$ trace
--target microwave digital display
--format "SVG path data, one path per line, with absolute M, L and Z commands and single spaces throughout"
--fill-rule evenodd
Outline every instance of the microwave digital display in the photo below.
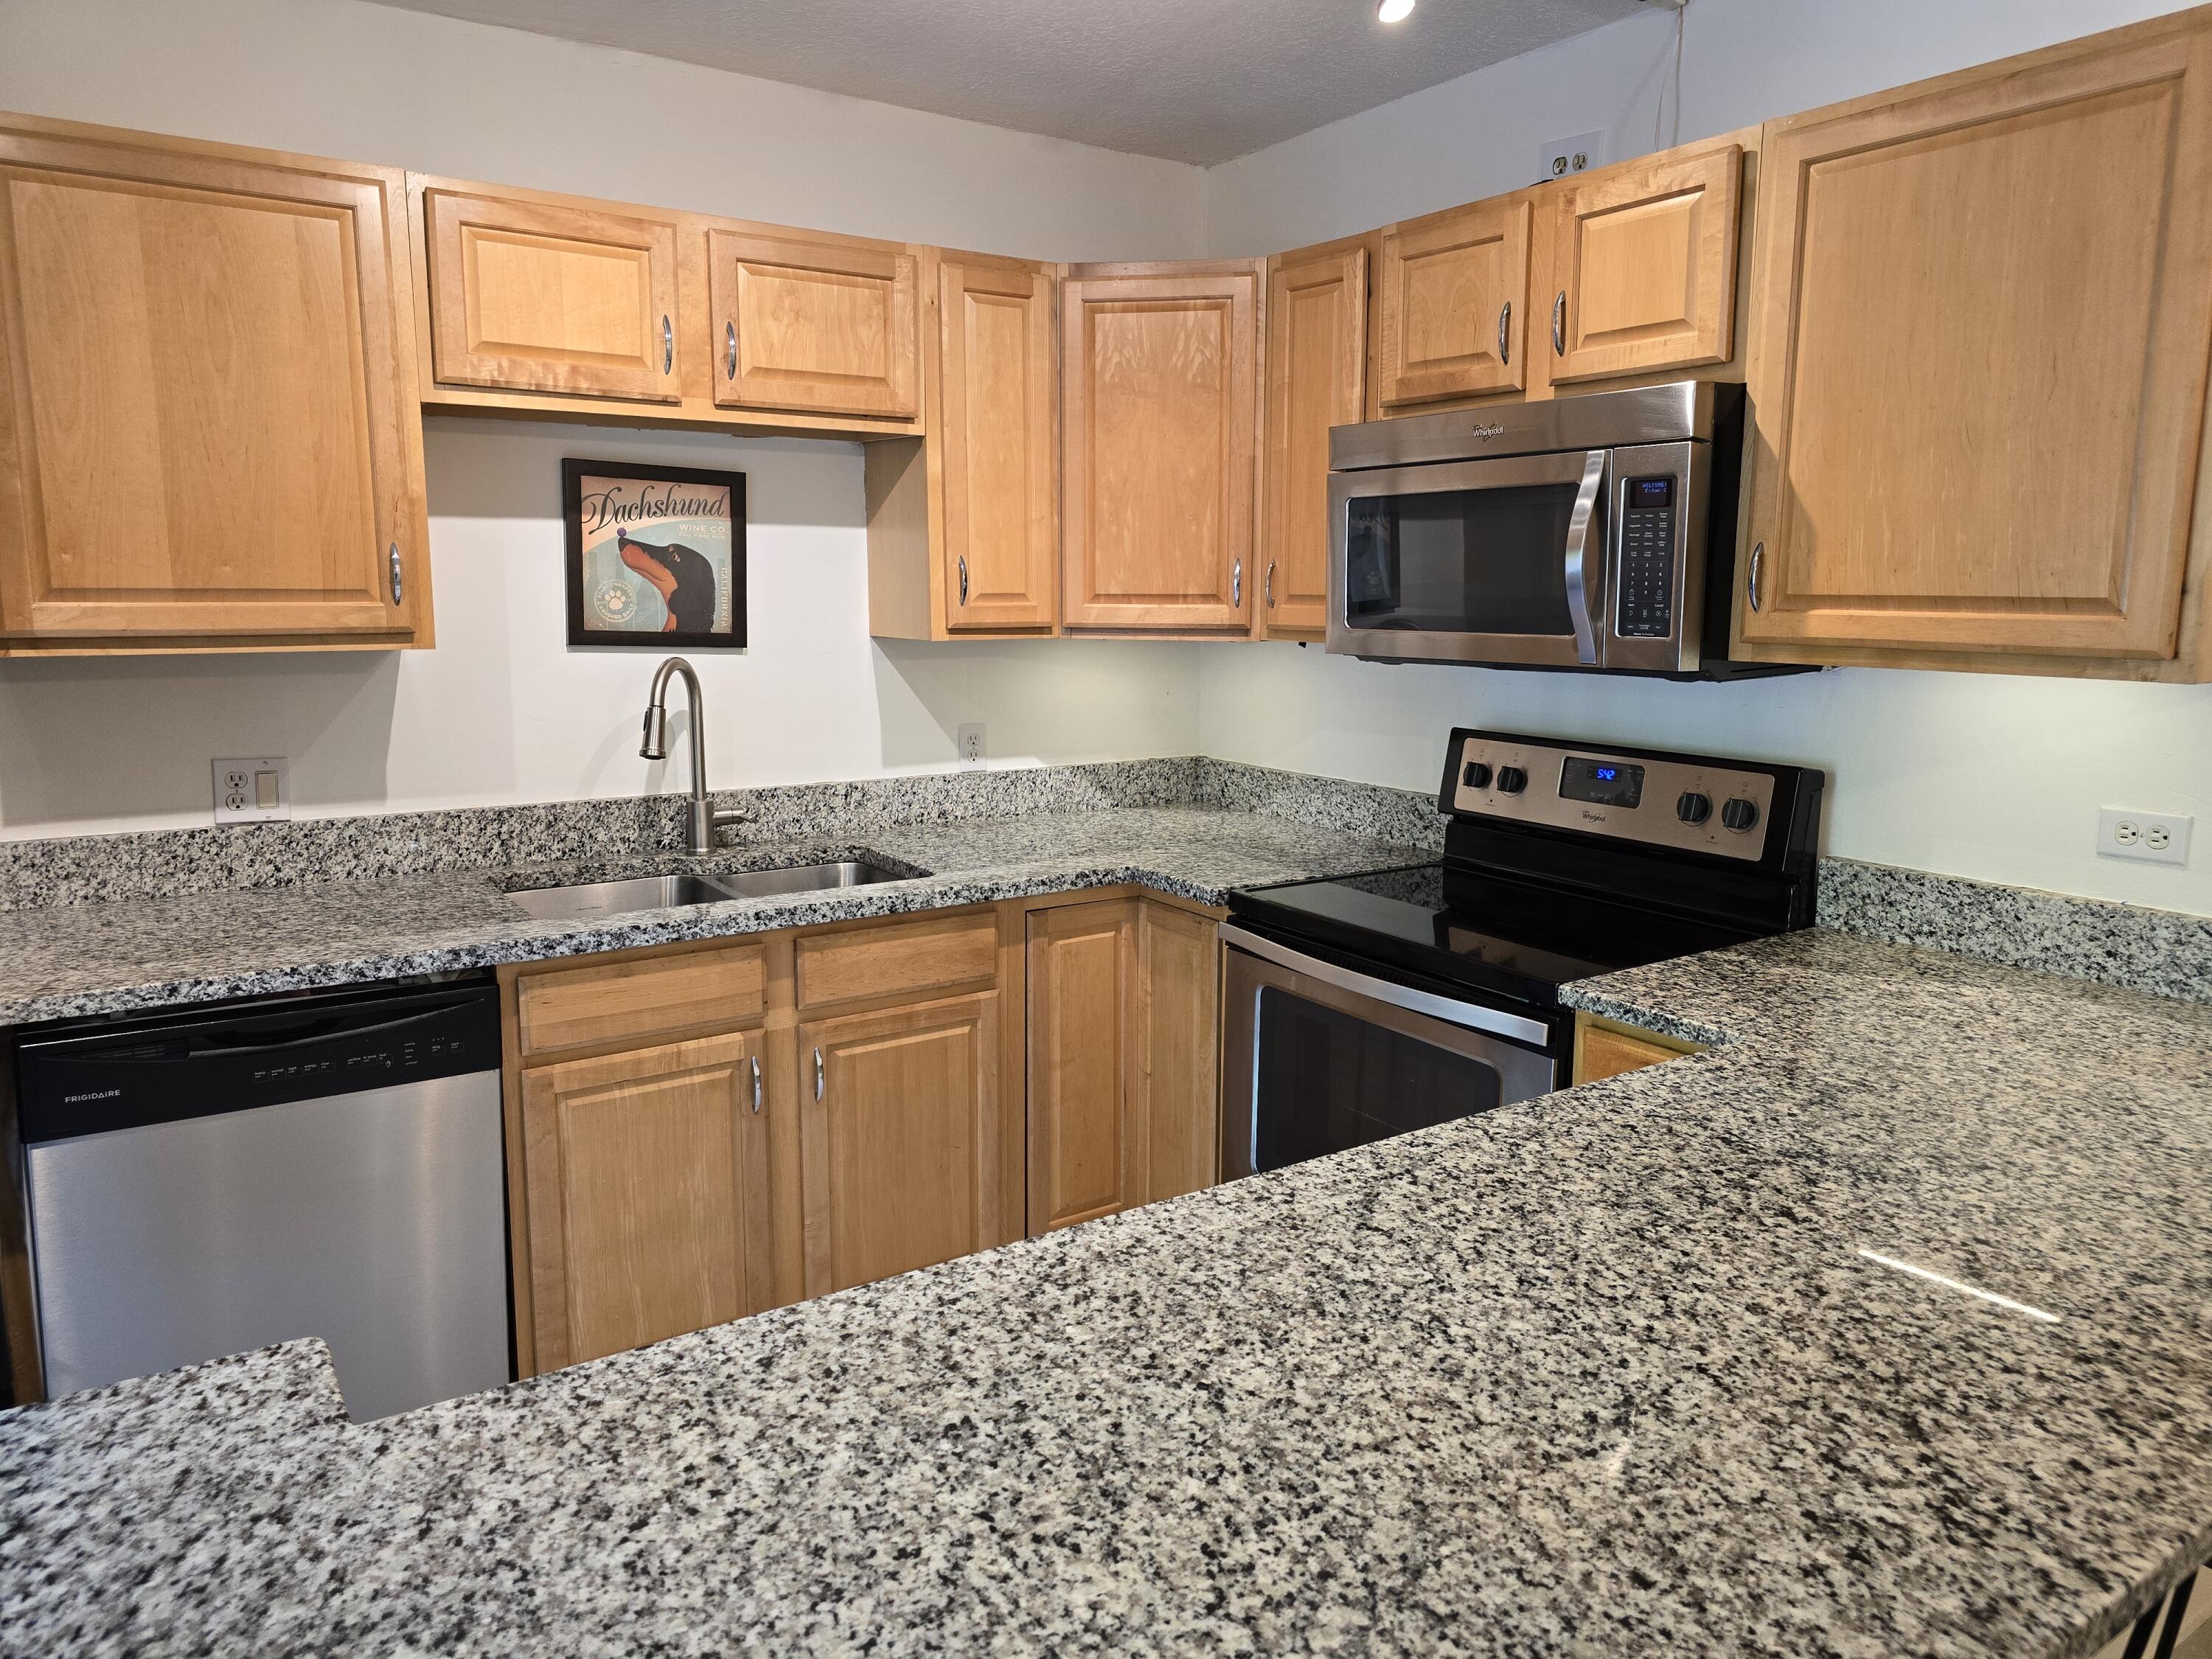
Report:
M 1670 477 L 1632 479 L 1628 485 L 1630 508 L 1671 509 L 1674 481 Z
M 1559 793 L 1563 799 L 1634 810 L 1640 803 L 1645 769 L 1641 766 L 1626 763 L 1571 756 L 1564 763 Z

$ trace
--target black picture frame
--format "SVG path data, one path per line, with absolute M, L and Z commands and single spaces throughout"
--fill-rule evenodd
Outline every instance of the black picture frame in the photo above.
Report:
M 568 646 L 574 647 L 741 649 L 747 645 L 745 474 L 733 471 L 565 458 L 562 463 Z M 624 557 L 623 562 L 659 595 L 668 622 L 679 621 L 672 605 L 690 589 L 690 620 L 696 620 L 701 573 L 712 585 L 711 615 L 720 612 L 721 580 L 711 553 L 650 535 L 651 526 L 703 514 L 652 511 L 652 484 L 728 491 L 727 627 L 623 627 L 603 620 L 613 594 L 596 593 L 586 609 L 586 546 L 605 538 L 609 519 L 628 512 L 647 533 L 630 539 L 659 555 L 668 549 L 690 556 L 679 563 L 647 555 L 657 574 Z M 640 486 L 635 500 L 609 507 L 586 499 L 586 480 L 616 480 Z

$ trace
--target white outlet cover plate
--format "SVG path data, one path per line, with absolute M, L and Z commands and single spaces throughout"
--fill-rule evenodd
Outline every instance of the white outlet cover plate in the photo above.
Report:
M 2100 811 L 2096 849 L 2099 855 L 2180 866 L 2187 864 L 2193 819 L 2191 816 L 2159 813 L 2129 809 L 2106 808 Z
M 1546 143 L 1540 149 L 1537 182 L 1571 176 L 1604 165 L 1605 133 L 1600 130 Z M 1573 157 L 1583 156 L 1584 164 L 1579 167 L 1573 166 Z
M 963 723 L 957 727 L 956 745 L 960 765 L 963 769 L 979 769 L 986 767 L 986 728 L 984 723 Z
M 222 823 L 279 821 L 289 818 L 289 760 L 281 757 L 216 757 L 211 764 L 215 823 Z M 274 775 L 275 799 L 273 805 L 261 805 L 261 781 L 264 774 Z

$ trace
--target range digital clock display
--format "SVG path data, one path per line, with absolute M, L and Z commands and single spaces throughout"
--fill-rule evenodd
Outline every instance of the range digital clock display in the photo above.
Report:
M 1632 809 L 1640 805 L 1645 769 L 1638 764 L 1571 756 L 1564 763 L 1559 790 L 1561 798 L 1595 805 Z

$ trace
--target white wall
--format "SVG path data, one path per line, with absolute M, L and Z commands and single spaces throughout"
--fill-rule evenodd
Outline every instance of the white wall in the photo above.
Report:
M 289 755 L 301 814 L 621 794 L 685 779 L 635 759 L 636 726 L 653 653 L 566 649 L 557 462 L 565 454 L 737 467 L 749 475 L 752 650 L 697 654 L 709 708 L 710 781 L 716 787 L 837 778 L 951 765 L 956 724 L 983 720 L 994 761 L 1067 761 L 1193 752 L 1197 744 L 1194 647 L 1171 644 L 1034 642 L 923 646 L 872 642 L 866 635 L 861 456 L 858 445 L 440 419 L 426 425 L 437 649 L 428 652 L 0 662 L 0 837 L 208 822 L 210 757 L 265 752 Z M 0 0 L 0 107 L 827 228 L 1059 258 L 1188 256 L 1201 252 L 1203 176 L 1200 170 L 645 58 L 344 0 Z
M 1816 763 L 1832 773 L 1827 849 L 1846 856 L 2212 915 L 2212 687 L 2147 686 L 2007 677 L 1848 670 L 1781 680 L 1694 686 L 1522 672 L 1370 665 L 1291 646 L 1201 647 L 1200 744 L 1208 755 L 1425 790 L 1437 787 L 1445 732 L 1460 724 Z M 1655 14 L 1630 20 L 1404 99 L 1209 171 L 1210 252 L 1243 255 L 1296 246 L 1527 184 L 1542 140 L 1604 129 L 1609 161 L 1650 151 L 1662 86 L 1673 141 L 1673 18 Z M 1686 141 L 2176 9 L 2158 0 L 1693 0 L 1686 13 L 1680 137 Z M 2202 836 L 2185 870 L 2099 858 L 2092 851 L 2099 807 L 2108 805 L 2195 814 Z

